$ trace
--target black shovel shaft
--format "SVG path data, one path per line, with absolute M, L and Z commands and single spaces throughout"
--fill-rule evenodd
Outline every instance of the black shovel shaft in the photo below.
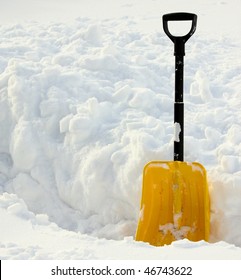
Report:
M 184 61 L 184 57 L 181 55 L 177 56 L 175 56 L 175 92 L 174 113 L 174 126 L 175 130 L 174 145 L 174 161 L 183 161 L 184 159 L 184 113 L 183 92 L 183 77 Z
M 187 13 L 173 13 L 171 14 L 167 14 L 163 16 L 163 27 L 165 32 L 169 38 L 173 41 L 174 45 L 175 67 L 175 91 L 174 114 L 174 124 L 175 128 L 174 147 L 174 161 L 184 161 L 184 114 L 183 91 L 183 77 L 184 67 L 185 45 L 186 41 L 192 36 L 196 29 L 197 17 L 195 14 Z M 184 36 L 173 36 L 170 32 L 168 26 L 168 21 L 192 21 L 191 29 L 190 29 L 189 33 Z

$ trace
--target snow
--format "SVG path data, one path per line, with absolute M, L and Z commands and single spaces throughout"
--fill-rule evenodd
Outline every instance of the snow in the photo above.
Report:
M 179 136 L 181 132 L 181 128 L 180 123 L 175 122 L 174 125 L 174 141 L 176 142 L 180 142 L 180 137 Z
M 240 12 L 241 4 L 240 0 L 220 1 L 160 1 L 134 0 L 70 1 L 7 0 L 2 7 L 0 13 L 0 186 L 0 259 L 9 259 L 241 259 L 241 180 L 240 63 Z M 202 163 L 207 171 L 211 200 L 211 242 L 191 242 L 185 239 L 173 242 L 170 246 L 156 247 L 133 241 L 139 215 L 143 166 L 151 160 L 173 160 L 173 109 L 174 67 L 173 44 L 162 31 L 161 16 L 166 12 L 185 11 L 198 13 L 198 26 L 196 32 L 186 45 L 184 102 L 185 106 L 185 161 Z

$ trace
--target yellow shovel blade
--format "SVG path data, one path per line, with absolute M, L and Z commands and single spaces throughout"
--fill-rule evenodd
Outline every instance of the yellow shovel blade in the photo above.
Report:
M 150 243 L 151 245 L 160 246 L 171 243 L 172 241 L 186 238 L 192 241 L 204 240 L 208 241 L 210 224 L 210 214 L 209 195 L 205 168 L 200 164 L 195 162 L 191 163 L 178 161 L 168 162 L 155 161 L 147 164 L 144 169 L 143 176 L 143 184 L 141 206 L 139 220 L 136 235 L 136 240 Z

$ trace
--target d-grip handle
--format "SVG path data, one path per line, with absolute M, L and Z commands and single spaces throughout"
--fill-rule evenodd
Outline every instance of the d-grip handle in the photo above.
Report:
M 163 28 L 168 37 L 175 43 L 178 39 L 179 37 L 179 41 L 181 39 L 184 44 L 194 33 L 196 29 L 197 21 L 197 16 L 196 14 L 180 12 L 178 13 L 172 13 L 163 15 Z M 190 31 L 184 36 L 175 36 L 170 33 L 168 26 L 168 21 L 192 21 L 192 23 Z

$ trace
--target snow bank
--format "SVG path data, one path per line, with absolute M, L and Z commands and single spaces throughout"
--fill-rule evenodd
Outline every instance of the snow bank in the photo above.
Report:
M 9 210 L 11 214 L 30 219 L 34 217 L 45 223 L 54 223 L 67 230 L 99 237 L 118 239 L 134 235 L 138 218 L 143 166 L 150 160 L 173 160 L 172 144 L 174 135 L 173 118 L 173 93 L 174 63 L 172 42 L 161 32 L 143 33 L 137 30 L 135 21 L 128 19 L 95 21 L 85 18 L 78 18 L 73 24 L 27 25 L 1 26 L 0 31 L 1 39 L 0 48 L 0 171 L 1 211 Z M 211 195 L 212 221 L 212 242 L 223 240 L 241 247 L 241 181 L 240 82 L 240 45 L 234 42 L 230 43 L 224 38 L 208 41 L 204 38 L 195 36 L 186 45 L 185 73 L 185 161 L 199 161 L 207 168 Z

